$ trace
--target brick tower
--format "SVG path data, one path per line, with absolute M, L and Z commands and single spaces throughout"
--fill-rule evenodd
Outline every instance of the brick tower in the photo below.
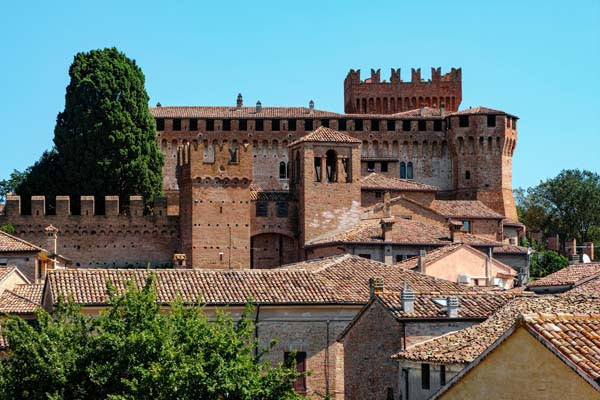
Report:
M 504 112 L 481 107 L 459 111 L 448 118 L 448 137 L 453 157 L 453 184 L 456 199 L 473 199 L 480 200 L 497 212 L 514 221 L 518 221 L 512 187 L 512 159 L 517 139 L 517 118 Z
M 421 68 L 411 70 L 411 82 L 402 82 L 400 70 L 391 68 L 390 82 L 380 80 L 380 70 L 371 69 L 371 78 L 361 81 L 360 77 L 360 70 L 349 70 L 344 82 L 344 108 L 346 113 L 373 114 L 391 114 L 416 109 L 424 106 L 436 108 L 444 106 L 447 111 L 457 111 L 462 99 L 462 84 L 461 69 L 452 68 L 450 72 L 442 75 L 441 68 L 431 68 L 431 80 L 426 81 L 421 78 Z
M 291 178 L 291 190 L 298 200 L 299 240 L 301 247 L 306 243 L 324 234 L 345 229 L 353 225 L 359 220 L 361 211 L 360 170 L 360 154 L 361 142 L 357 139 L 329 128 L 320 127 L 313 132 L 306 135 L 289 145 L 292 159 Z
M 212 142 L 207 141 L 187 143 L 179 147 L 177 168 L 179 191 L 181 252 L 186 254 L 186 266 L 193 268 L 228 268 L 237 269 L 250 267 L 250 186 L 253 176 L 251 151 L 247 142 L 241 143 L 216 140 Z

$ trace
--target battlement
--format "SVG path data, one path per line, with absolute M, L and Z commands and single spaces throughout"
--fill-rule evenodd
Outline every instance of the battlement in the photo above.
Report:
M 366 113 L 389 114 L 411 110 L 424 106 L 433 107 L 443 106 L 449 111 L 457 111 L 462 99 L 462 68 L 452 68 L 449 72 L 442 74 L 441 66 L 437 68 L 431 68 L 431 75 L 429 80 L 423 79 L 420 68 L 411 68 L 411 77 L 410 82 L 403 82 L 401 75 L 401 68 L 391 69 L 389 81 L 381 81 L 381 69 L 371 69 L 370 77 L 362 81 L 360 69 L 351 69 L 346 76 L 344 83 L 345 113 Z
M 200 141 L 187 142 L 177 148 L 177 166 L 178 180 L 193 179 L 223 179 L 233 178 L 237 180 L 242 180 L 248 183 L 252 180 L 253 174 L 253 166 L 252 153 L 250 150 L 250 143 L 245 140 L 241 143 L 236 140 L 231 141 L 225 140 L 219 141 L 215 140 L 211 141 L 206 140 Z
M 148 215 L 144 215 L 144 202 L 141 196 L 129 196 L 129 206 L 123 210 L 120 209 L 119 196 L 104 196 L 104 214 L 97 214 L 95 204 L 96 198 L 93 196 L 80 196 L 79 213 L 74 214 L 71 205 L 71 200 L 69 196 L 55 196 L 54 213 L 49 213 L 45 196 L 31 196 L 31 213 L 24 214 L 21 205 L 21 196 L 17 195 L 7 195 L 6 202 L 2 215 L 4 220 L 11 221 L 13 217 L 19 217 L 46 218 L 50 216 L 70 216 L 93 217 L 97 216 L 110 217 L 124 216 L 131 217 L 144 217 Z M 155 217 L 167 217 L 167 197 L 157 196 L 149 215 Z

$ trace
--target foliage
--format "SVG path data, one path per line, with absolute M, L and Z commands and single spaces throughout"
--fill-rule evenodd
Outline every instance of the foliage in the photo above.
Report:
M 10 223 L 8 223 L 0 225 L 0 231 L 10 234 L 14 234 L 15 233 L 15 229 L 14 225 Z
M 148 96 L 144 87 L 145 81 L 144 75 L 136 63 L 114 48 L 77 53 L 69 70 L 70 82 L 66 90 L 64 111 L 58 114 L 54 135 L 54 149 L 45 153 L 31 169 L 24 180 L 17 185 L 17 193 L 25 197 L 35 194 L 43 194 L 50 197 L 67 194 L 75 197 L 92 194 L 96 196 L 119 195 L 122 201 L 128 201 L 129 195 L 140 194 L 149 203 L 161 192 L 163 157 L 155 140 L 155 122 L 148 109 Z
M 515 190 L 515 195 L 520 221 L 524 223 L 530 231 L 540 231 L 546 236 L 554 233 L 558 233 L 562 241 L 575 237 L 579 243 L 600 239 L 596 235 L 600 233 L 600 175 L 591 171 L 569 170 L 564 170 L 554 178 L 542 182 L 538 185 L 525 191 L 521 189 Z
M 25 178 L 30 170 L 28 170 L 21 172 L 17 170 L 13 170 L 8 179 L 0 180 L 0 202 L 4 202 L 7 194 L 16 192 L 16 189 Z
M 258 350 L 258 343 L 254 338 L 253 308 L 249 306 L 237 322 L 226 312 L 218 311 L 214 318 L 209 319 L 202 306 L 186 306 L 180 301 L 173 302 L 170 313 L 163 313 L 157 300 L 151 277 L 144 288 L 138 291 L 131 284 L 125 294 L 117 295 L 114 287 L 109 287 L 110 300 L 108 308 L 96 318 L 84 316 L 78 308 L 70 303 L 60 303 L 56 310 L 50 314 L 43 311 L 38 312 L 39 325 L 33 326 L 18 318 L 12 318 L 3 325 L 3 333 L 9 342 L 11 350 L 7 358 L 0 363 L 0 399 L 109 399 L 113 400 L 146 399 L 298 399 L 289 382 L 297 378 L 296 372 L 280 364 L 272 365 L 262 359 L 269 349 Z
M 530 275 L 533 277 L 542 277 L 555 272 L 567 266 L 568 262 L 567 258 L 551 250 L 542 249 L 532 254 L 530 261 Z

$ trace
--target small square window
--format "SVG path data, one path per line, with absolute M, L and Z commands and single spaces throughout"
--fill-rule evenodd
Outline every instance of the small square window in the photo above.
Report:
M 381 162 L 381 172 L 388 172 L 388 162 Z
M 257 202 L 256 205 L 256 216 L 259 217 L 267 217 L 268 215 L 268 203 L 266 202 Z
M 374 131 L 378 131 L 379 129 L 379 120 L 375 119 L 372 119 L 371 122 L 371 130 Z
M 355 119 L 354 124 L 355 122 L 355 131 L 363 131 L 363 120 L 361 119 Z
M 435 121 L 434 122 L 434 131 L 441 131 L 442 129 L 442 122 L 441 120 L 437 120 Z
M 292 119 L 288 120 L 288 131 L 296 131 L 296 121 L 295 119 Z
M 196 119 L 190 119 L 189 122 L 189 130 L 192 131 L 197 131 L 198 129 L 198 120 Z
M 281 202 L 277 202 L 277 217 L 279 218 L 288 217 L 289 208 L 288 207 L 288 202 L 284 201 L 279 201 Z
M 411 129 L 411 121 L 409 120 L 404 120 L 402 125 L 403 127 L 403 131 L 410 131 Z
M 338 130 L 344 131 L 347 130 L 347 123 L 346 119 L 341 119 L 339 120 L 338 121 Z
M 239 122 L 239 130 L 242 131 L 246 131 L 247 129 L 247 120 L 245 119 L 240 119 Z
M 225 131 L 230 131 L 231 129 L 231 120 L 229 119 L 224 119 L 222 125 L 222 130 Z
M 425 131 L 426 129 L 426 121 L 424 120 L 419 120 L 418 123 L 418 130 L 421 131 Z
M 311 119 L 306 119 L 305 122 L 305 130 L 308 131 L 312 131 L 313 129 L 313 120 Z
M 469 125 L 469 117 L 467 116 L 459 116 L 459 127 L 468 127 Z
M 264 129 L 264 120 L 260 119 L 257 119 L 255 122 L 255 130 L 258 131 L 263 131 Z
M 280 121 L 279 119 L 275 119 L 273 120 L 272 121 L 272 130 L 275 131 L 279 131 L 281 129 L 280 126 Z
M 376 199 L 377 198 L 381 198 L 382 196 L 382 192 L 378 191 L 374 193 Z
M 207 119 L 206 122 L 206 130 L 209 131 L 214 131 L 214 119 Z
M 162 118 L 157 118 L 156 121 L 156 127 L 157 131 L 164 131 L 164 125 L 165 127 L 164 119 Z
M 173 131 L 180 131 L 181 129 L 181 119 L 173 119 Z
M 367 171 L 370 172 L 374 172 L 375 170 L 375 162 L 371 161 L 368 161 L 367 164 Z
M 487 118 L 487 126 L 490 127 L 495 127 L 496 125 L 496 116 L 494 115 L 488 115 Z
M 395 120 L 387 120 L 387 131 L 395 131 Z
M 322 119 L 321 122 L 321 126 L 328 128 L 329 128 L 329 119 Z

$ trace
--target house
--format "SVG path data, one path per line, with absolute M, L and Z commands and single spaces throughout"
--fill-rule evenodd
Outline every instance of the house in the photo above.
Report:
M 265 346 L 277 337 L 278 342 L 267 357 L 273 362 L 282 362 L 286 353 L 297 352 L 297 366 L 313 372 L 295 386 L 303 393 L 316 398 L 323 398 L 328 395 L 335 399 L 344 399 L 343 347 L 336 339 L 370 299 L 370 277 L 383 277 L 389 290 L 400 291 L 406 283 L 417 292 L 464 293 L 468 288 L 457 283 L 439 279 L 398 267 L 388 265 L 353 255 L 343 255 L 292 264 L 280 268 L 255 270 L 179 269 L 70 269 L 49 271 L 44 290 L 43 307 L 52 311 L 60 297 L 70 297 L 81 306 L 84 313 L 96 314 L 107 306 L 106 284 L 111 281 L 121 293 L 129 280 L 141 288 L 150 274 L 155 274 L 158 300 L 165 308 L 179 295 L 188 305 L 200 301 L 205 303 L 208 313 L 225 306 L 236 318 L 243 311 L 248 300 L 255 305 L 255 319 L 258 324 L 256 332 L 261 346 Z
M 593 283 L 600 277 L 600 263 L 587 263 L 583 264 L 576 264 L 570 265 L 558 271 L 539 279 L 530 282 L 527 286 L 528 290 L 532 291 L 539 294 L 556 293 L 560 293 L 572 290 L 576 288 L 580 291 L 587 291 L 599 283 Z
M 485 321 L 476 325 L 413 345 L 393 355 L 392 358 L 398 361 L 398 380 L 402 383 L 400 390 L 403 399 L 420 400 L 428 399 L 449 382 L 456 375 L 475 360 L 491 346 L 509 329 L 520 314 L 547 313 L 579 313 L 596 314 L 600 313 L 600 298 L 596 296 L 582 295 L 578 294 L 570 295 L 555 295 L 537 296 L 532 294 L 517 296 L 497 311 Z
M 433 292 L 415 292 L 406 284 L 400 293 L 384 290 L 384 279 L 374 278 L 371 299 L 348 325 L 337 340 L 344 346 L 344 371 L 345 393 L 347 399 L 396 399 L 399 392 L 398 364 L 390 355 L 422 341 L 471 326 L 488 318 L 491 314 L 510 300 L 511 295 L 478 291 L 449 293 Z
M 600 317 L 596 314 L 556 314 L 536 313 L 519 316 L 514 324 L 499 338 L 437 393 L 431 399 L 482 399 L 486 398 L 505 399 L 527 398 L 532 400 L 553 398 L 572 399 L 600 399 L 600 338 L 598 334 L 600 327 Z

